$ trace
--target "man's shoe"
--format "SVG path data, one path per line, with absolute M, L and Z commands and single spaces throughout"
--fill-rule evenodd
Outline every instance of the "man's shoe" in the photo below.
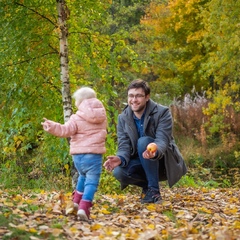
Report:
M 140 196 L 140 200 L 141 200 L 146 196 L 148 189 L 146 188 L 142 188 L 142 191 Z
M 128 184 L 120 183 L 120 189 L 123 190 L 128 186 Z
M 157 190 L 152 189 L 148 189 L 148 190 L 145 196 L 141 201 L 141 203 L 156 203 L 161 201 L 162 199 L 162 198 L 159 191 Z

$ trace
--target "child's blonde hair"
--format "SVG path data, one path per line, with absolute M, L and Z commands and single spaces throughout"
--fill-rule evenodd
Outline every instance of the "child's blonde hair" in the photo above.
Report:
M 75 100 L 76 107 L 77 106 L 79 106 L 84 99 L 96 98 L 96 93 L 92 88 L 88 87 L 83 87 L 74 92 L 73 97 Z

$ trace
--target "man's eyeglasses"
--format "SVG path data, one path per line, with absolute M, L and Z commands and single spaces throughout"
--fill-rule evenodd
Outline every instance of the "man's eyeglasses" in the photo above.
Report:
M 128 98 L 131 99 L 135 99 L 133 98 L 139 99 L 145 97 L 145 95 L 141 94 L 135 94 L 137 95 L 132 94 L 128 94 Z

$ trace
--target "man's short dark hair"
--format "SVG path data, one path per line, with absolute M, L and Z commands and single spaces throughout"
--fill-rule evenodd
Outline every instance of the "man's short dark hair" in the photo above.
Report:
M 142 88 L 144 90 L 145 94 L 146 95 L 150 94 L 150 88 L 147 82 L 141 79 L 135 79 L 137 80 L 133 80 L 129 85 L 127 89 L 127 92 L 131 89 L 137 88 L 135 89 Z

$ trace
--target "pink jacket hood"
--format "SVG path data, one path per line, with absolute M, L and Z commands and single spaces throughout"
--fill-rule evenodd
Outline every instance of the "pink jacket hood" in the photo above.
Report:
M 87 122 L 91 123 L 96 124 L 103 122 L 106 120 L 106 113 L 101 102 L 95 98 L 90 98 L 92 99 L 86 99 L 82 101 L 78 108 L 78 110 L 75 114 L 79 116 Z
M 92 98 L 83 100 L 79 106 L 76 114 L 71 115 L 70 119 L 64 124 L 57 123 L 53 121 L 48 120 L 48 128 L 46 131 L 56 136 L 61 137 L 70 137 L 70 154 L 76 154 L 89 153 L 102 154 L 106 152 L 105 144 L 107 131 L 107 118 L 105 109 L 101 101 L 96 98 Z

